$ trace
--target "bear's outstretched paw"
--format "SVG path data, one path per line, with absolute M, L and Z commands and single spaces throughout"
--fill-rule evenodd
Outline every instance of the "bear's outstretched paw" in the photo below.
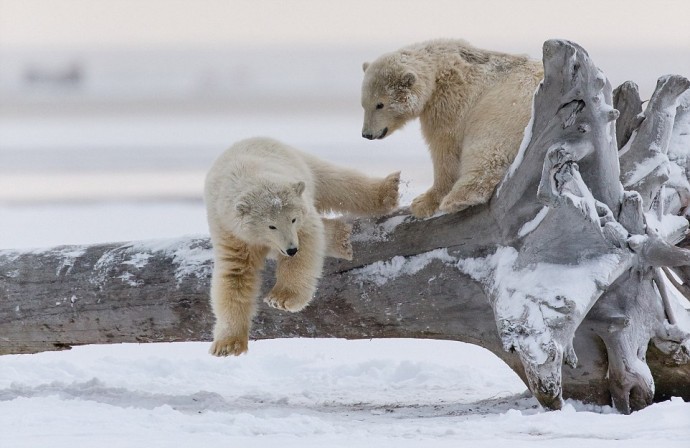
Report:
M 413 215 L 417 218 L 426 218 L 430 217 L 436 213 L 438 209 L 439 204 L 438 200 L 436 200 L 434 195 L 427 192 L 413 199 L 410 208 Z
M 332 232 L 327 243 L 328 252 L 328 256 L 348 260 L 352 260 L 353 256 L 353 249 L 351 243 L 351 239 L 352 225 L 341 221 L 335 221 L 332 225 Z
M 275 291 L 271 291 L 263 301 L 273 308 L 291 312 L 298 312 L 305 308 L 311 300 L 311 297 L 301 297 L 287 292 Z
M 379 195 L 381 210 L 384 213 L 390 212 L 394 210 L 398 207 L 399 199 L 400 170 L 387 176 L 382 182 L 379 187 Z
M 237 356 L 247 352 L 248 348 L 248 336 L 233 336 L 235 337 L 230 337 L 214 340 L 208 352 L 214 356 L 223 357 L 231 355 Z

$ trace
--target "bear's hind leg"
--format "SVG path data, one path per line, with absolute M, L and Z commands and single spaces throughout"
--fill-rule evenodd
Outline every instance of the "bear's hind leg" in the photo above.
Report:
M 232 247 L 219 244 L 214 244 L 215 257 L 211 288 L 211 303 L 216 321 L 214 327 L 214 339 L 209 352 L 213 355 L 218 356 L 239 355 L 246 352 L 248 348 L 248 340 L 251 321 L 255 311 L 255 304 L 260 284 L 260 274 L 267 251 L 262 249 L 251 249 L 242 243 L 237 242 Z
M 443 199 L 440 205 L 440 210 L 447 213 L 460 211 L 471 206 L 486 203 L 489 201 L 496 187 L 503 177 L 510 163 L 509 158 L 499 157 L 497 153 L 494 160 L 491 159 L 490 154 L 486 154 L 490 157 L 484 157 L 480 160 L 472 160 L 474 166 L 470 166 L 470 160 L 466 164 L 463 159 L 462 172 L 460 177 L 451 190 Z
M 353 251 L 350 239 L 351 235 L 352 225 L 341 220 L 335 219 L 322 218 L 324 229 L 326 249 L 325 255 L 331 257 L 348 260 L 352 260 L 353 255 Z
M 493 187 L 496 185 L 489 181 L 482 182 L 478 182 L 474 179 L 460 179 L 451 191 L 443 200 L 440 205 L 439 209 L 443 212 L 447 213 L 458 212 L 472 206 L 488 202 L 493 192 Z
M 276 269 L 276 283 L 263 301 L 275 308 L 292 312 L 296 312 L 306 307 L 313 297 L 323 268 L 325 244 L 323 224 L 319 216 L 304 219 L 313 221 L 312 225 L 305 224 L 298 233 L 299 243 L 299 250 L 293 257 L 279 256 Z

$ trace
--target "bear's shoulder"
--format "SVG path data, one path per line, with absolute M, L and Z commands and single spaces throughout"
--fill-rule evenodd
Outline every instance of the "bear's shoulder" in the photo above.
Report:
M 504 66 L 508 63 L 522 65 L 534 65 L 536 70 L 540 69 L 541 65 L 540 61 L 531 59 L 526 54 L 514 54 L 491 50 L 488 50 L 476 47 L 467 41 L 462 39 L 435 39 L 409 45 L 400 49 L 395 53 L 404 61 L 412 61 L 422 58 L 428 61 L 426 56 L 430 56 L 437 61 L 452 61 L 461 60 L 472 65 L 483 66 L 487 70 L 491 70 L 495 64 L 499 67 Z
M 306 162 L 306 157 L 304 153 L 290 146 L 272 138 L 264 137 L 255 137 L 237 142 L 222 154 L 216 161 L 209 172 L 209 177 L 223 178 L 227 180 L 252 187 L 257 184 L 268 182 L 289 184 L 301 179 L 306 181 L 310 180 L 309 168 Z

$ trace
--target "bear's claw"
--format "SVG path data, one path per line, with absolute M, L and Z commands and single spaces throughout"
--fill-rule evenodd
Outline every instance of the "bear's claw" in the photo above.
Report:
M 248 336 L 242 336 L 240 337 L 230 337 L 217 340 L 214 340 L 208 352 L 214 356 L 223 357 L 230 355 L 238 356 L 248 351 Z
M 274 308 L 285 311 L 292 312 L 296 312 L 300 311 L 305 308 L 308 304 L 310 300 L 304 300 L 303 298 L 286 296 L 282 294 L 278 294 L 270 293 L 264 300 L 265 303 Z

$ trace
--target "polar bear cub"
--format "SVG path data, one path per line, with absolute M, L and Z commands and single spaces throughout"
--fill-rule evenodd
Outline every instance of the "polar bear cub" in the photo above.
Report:
M 530 119 L 533 95 L 543 76 L 542 63 L 520 56 L 478 49 L 461 40 L 435 40 L 413 45 L 383 55 L 371 63 L 363 63 L 364 75 L 361 98 L 364 115 L 362 136 L 368 139 L 381 139 L 388 136 L 414 118 L 420 118 L 422 132 L 430 151 L 434 172 L 433 185 L 428 191 L 413 200 L 411 210 L 416 217 L 429 217 L 438 211 L 453 212 L 488 201 L 519 149 L 524 130 Z
M 385 178 L 371 178 L 351 169 L 338 167 L 272 139 L 266 138 L 252 138 L 236 143 L 217 159 L 207 175 L 205 185 L 205 200 L 211 240 L 214 250 L 214 264 L 211 289 L 211 303 L 216 320 L 210 353 L 217 356 L 238 355 L 247 351 L 249 333 L 261 282 L 261 271 L 267 256 L 277 257 L 276 282 L 264 301 L 274 308 L 293 312 L 301 310 L 311 301 L 321 274 L 325 255 L 351 259 L 350 226 L 339 220 L 322 218 L 319 213 L 331 211 L 361 215 L 385 214 L 397 207 L 400 172 L 393 173 Z

